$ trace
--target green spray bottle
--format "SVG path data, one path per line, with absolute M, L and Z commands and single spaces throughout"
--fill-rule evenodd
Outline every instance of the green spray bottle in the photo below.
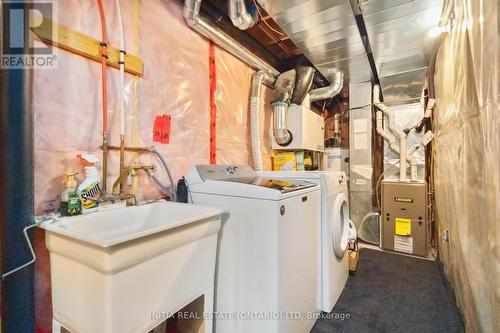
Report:
M 70 173 L 66 175 L 66 179 L 64 183 L 66 188 L 61 192 L 60 212 L 62 216 L 72 216 L 81 214 L 81 207 L 80 196 L 77 189 L 77 183 L 75 177 L 78 173 Z

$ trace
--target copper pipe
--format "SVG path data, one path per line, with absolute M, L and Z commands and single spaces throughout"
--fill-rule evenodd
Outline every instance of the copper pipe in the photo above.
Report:
M 117 189 L 122 186 L 121 185 L 124 179 L 130 174 L 134 177 L 136 176 L 136 171 L 143 169 L 146 172 L 152 172 L 156 169 L 155 165 L 140 165 L 138 166 L 130 166 L 123 169 L 119 176 L 115 181 L 112 188 L 112 194 L 118 194 Z M 121 193 L 118 195 L 120 196 L 123 194 Z
M 125 146 L 124 149 L 126 151 L 141 153 L 149 153 L 151 152 L 151 148 L 149 147 L 129 147 Z M 115 150 L 121 150 L 121 147 L 119 146 L 113 146 L 109 145 L 108 144 L 107 149 L 112 151 Z M 99 148 L 104 149 L 103 145 Z
M 103 191 L 106 193 L 107 189 L 107 177 L 108 157 L 108 147 L 109 149 L 108 142 L 109 138 L 108 137 L 108 133 L 106 132 L 104 133 L 103 134 L 103 144 L 101 147 L 103 153 L 102 156 L 102 177 L 101 182 Z

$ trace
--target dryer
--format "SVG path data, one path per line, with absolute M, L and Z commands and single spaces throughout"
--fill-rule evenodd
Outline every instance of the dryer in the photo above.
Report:
M 355 237 L 355 230 L 349 219 L 349 209 L 347 179 L 345 173 L 340 171 L 306 171 L 302 172 L 286 171 L 277 171 L 275 172 L 259 172 L 260 176 L 281 179 L 290 179 L 303 180 L 320 184 L 321 188 L 321 243 L 320 262 L 321 260 L 320 272 L 321 280 L 319 293 L 320 295 L 320 309 L 325 312 L 331 312 L 345 286 L 348 276 L 348 269 L 347 246 L 350 237 Z
M 301 333 L 310 331 L 319 315 L 318 293 L 320 280 L 319 271 L 321 193 L 318 184 L 299 180 L 275 180 L 269 177 L 260 177 L 248 166 L 209 165 L 196 167 L 186 176 L 190 199 L 197 204 L 204 204 L 226 209 L 227 213 L 223 215 L 218 247 L 215 289 L 215 332 L 220 333 L 253 333 L 257 332 L 276 333 Z

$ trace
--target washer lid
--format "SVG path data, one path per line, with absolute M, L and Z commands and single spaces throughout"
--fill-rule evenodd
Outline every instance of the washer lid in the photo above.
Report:
M 301 180 L 284 179 L 284 177 L 279 177 L 265 176 L 259 176 L 249 165 L 197 165 L 188 177 L 189 183 L 192 185 L 199 183 L 210 181 L 218 181 L 244 184 L 257 186 L 278 191 L 283 194 L 292 192 L 316 186 L 316 184 Z
M 341 192 L 337 197 L 333 206 L 331 214 L 332 234 L 332 244 L 336 257 L 342 258 L 344 255 L 348 245 L 349 237 L 349 207 L 346 194 Z
M 288 193 L 312 187 L 316 186 L 316 184 L 304 181 L 299 180 L 281 179 L 259 178 L 248 179 L 247 177 L 242 179 L 232 179 L 227 181 L 241 183 L 258 186 L 280 191 L 282 193 Z

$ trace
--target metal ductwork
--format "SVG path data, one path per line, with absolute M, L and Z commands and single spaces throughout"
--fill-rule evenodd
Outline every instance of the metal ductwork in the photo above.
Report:
M 292 134 L 288 129 L 286 120 L 287 112 L 295 85 L 296 77 L 296 71 L 293 69 L 283 73 L 277 78 L 275 86 L 275 97 L 272 103 L 273 113 L 273 135 L 279 145 L 286 146 L 290 144 L 292 140 Z
M 328 71 L 329 73 L 330 85 L 326 87 L 315 89 L 309 92 L 309 98 L 311 102 L 328 99 L 333 97 L 340 93 L 340 92 L 343 87 L 343 83 L 344 75 L 342 71 L 339 71 L 334 68 Z
M 278 144 L 282 146 L 286 146 L 290 144 L 293 138 L 291 132 L 288 130 L 287 125 L 286 115 L 289 105 L 289 103 L 279 102 L 272 103 L 273 113 L 273 121 L 274 125 L 273 134 L 275 139 Z
M 291 102 L 293 104 L 301 105 L 311 88 L 313 83 L 314 75 L 316 71 L 314 67 L 308 66 L 298 66 L 296 69 L 296 77 L 294 90 L 292 95 Z
M 245 30 L 251 27 L 256 23 L 258 19 L 256 11 L 252 14 L 248 11 L 244 0 L 228 0 L 228 13 L 231 20 L 234 26 L 242 30 Z
M 262 159 L 260 149 L 260 128 L 259 111 L 261 92 L 260 86 L 262 83 L 274 88 L 275 78 L 280 74 L 278 71 L 237 42 L 221 30 L 199 16 L 202 0 L 185 0 L 183 11 L 184 20 L 188 26 L 207 38 L 214 41 L 218 45 L 240 59 L 253 68 L 259 71 L 254 77 L 254 83 L 252 91 L 251 103 L 252 125 L 252 152 L 254 159 L 254 165 L 257 170 L 262 169 Z
M 264 71 L 272 77 L 276 77 L 280 74 L 278 71 L 251 52 L 218 28 L 208 22 L 199 15 L 202 0 L 185 0 L 183 11 L 183 15 L 186 22 L 191 28 L 207 38 L 214 41 L 218 45 L 234 55 L 255 69 Z M 266 80 L 264 83 L 272 86 L 272 80 Z

